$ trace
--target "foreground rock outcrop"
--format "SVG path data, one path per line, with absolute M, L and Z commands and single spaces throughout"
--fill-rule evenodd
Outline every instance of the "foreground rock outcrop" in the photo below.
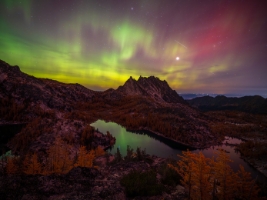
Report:
M 38 175 L 11 175 L 5 176 L 1 175 L 0 192 L 0 199 L 16 199 L 33 200 L 37 199 L 50 200 L 70 199 L 74 200 L 95 199 L 128 199 L 125 194 L 125 188 L 119 183 L 122 177 L 134 170 L 141 171 L 147 171 L 153 169 L 159 173 L 159 169 L 167 162 L 164 158 L 152 157 L 148 156 L 152 162 L 139 161 L 129 162 L 123 161 L 107 165 L 102 163 L 99 169 L 78 167 L 72 169 L 69 173 L 60 175 L 53 174 L 48 176 Z M 181 199 L 184 195 L 184 190 L 182 186 L 165 186 L 168 188 L 168 192 L 163 192 L 162 195 L 142 197 L 137 197 L 134 199 Z M 112 157 L 106 156 L 101 158 L 112 160 Z M 158 174 L 158 181 L 160 181 L 160 174 Z

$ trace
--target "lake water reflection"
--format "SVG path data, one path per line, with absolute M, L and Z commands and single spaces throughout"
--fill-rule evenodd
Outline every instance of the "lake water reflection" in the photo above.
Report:
M 177 154 L 182 154 L 180 153 L 188 148 L 173 142 L 167 139 L 160 138 L 151 133 L 145 132 L 141 132 L 135 133 L 128 131 L 123 127 L 113 122 L 106 122 L 102 120 L 99 120 L 91 124 L 96 129 L 105 134 L 108 131 L 114 136 L 116 137 L 116 142 L 113 148 L 108 151 L 114 155 L 118 147 L 124 157 L 126 154 L 127 145 L 130 145 L 135 151 L 138 146 L 142 149 L 146 149 L 146 153 L 157 156 L 167 158 L 171 158 L 178 159 Z M 240 158 L 240 154 L 234 150 L 234 147 L 226 144 L 226 142 L 229 144 L 237 144 L 241 142 L 241 140 L 234 138 L 229 138 L 227 137 L 223 145 L 211 147 L 206 149 L 198 150 L 193 150 L 193 152 L 197 152 L 201 151 L 205 156 L 210 158 L 216 155 L 213 153 L 219 148 L 221 148 L 228 152 L 230 157 L 234 162 L 230 164 L 234 171 L 238 170 L 240 164 L 244 166 L 245 170 L 251 172 L 251 174 L 255 179 L 258 175 L 258 179 L 263 176 L 257 171 Z

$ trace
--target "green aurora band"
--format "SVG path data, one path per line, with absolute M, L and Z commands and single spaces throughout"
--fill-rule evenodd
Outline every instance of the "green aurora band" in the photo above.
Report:
M 219 76 L 214 79 L 214 75 L 240 70 L 243 64 L 253 61 L 258 58 L 254 55 L 249 55 L 246 51 L 242 57 L 238 54 L 234 54 L 237 45 L 232 43 L 226 43 L 222 50 L 216 53 L 215 47 L 219 40 L 215 39 L 211 41 L 207 37 L 212 31 L 200 32 L 200 40 L 192 39 L 192 33 L 181 33 L 181 29 L 173 27 L 167 30 L 145 20 L 132 14 L 136 11 L 130 7 L 121 15 L 115 10 L 108 11 L 107 7 L 98 9 L 94 3 L 84 4 L 80 3 L 69 5 L 59 5 L 59 8 L 50 9 L 52 4 L 45 1 L 23 0 L 25 1 L 5 0 L 0 3 L 1 8 L 0 21 L 0 58 L 12 65 L 19 65 L 23 72 L 42 78 L 48 78 L 68 83 L 79 83 L 89 88 L 100 90 L 117 87 L 122 84 L 131 76 L 136 79 L 140 76 L 147 76 L 154 75 L 162 79 L 166 79 L 172 88 L 182 91 L 203 91 L 221 93 L 231 92 L 231 84 Z M 228 36 L 227 32 L 233 27 L 231 13 L 226 12 L 215 22 L 222 24 L 216 28 L 215 32 L 219 32 Z M 145 1 L 138 1 L 134 8 L 142 6 L 150 9 L 150 13 L 157 12 L 159 1 L 152 7 Z M 247 19 L 242 16 L 233 22 L 239 25 L 238 30 L 245 29 Z M 256 24 L 251 23 L 258 32 L 263 22 Z M 234 28 L 230 34 L 234 35 L 229 40 L 239 37 Z M 235 82 L 235 76 L 228 79 L 239 87 L 242 83 Z M 182 18 L 179 13 L 174 19 Z M 213 81 L 212 85 L 205 80 Z M 180 57 L 179 62 L 174 58 Z M 248 57 L 253 58 L 248 61 Z

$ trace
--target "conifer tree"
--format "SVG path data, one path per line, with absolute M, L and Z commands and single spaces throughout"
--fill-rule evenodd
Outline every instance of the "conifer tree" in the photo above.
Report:
M 27 171 L 28 170 L 28 166 L 31 160 L 31 156 L 30 153 L 27 153 L 24 158 L 22 164 L 22 171 L 27 174 L 26 170 Z
M 41 174 L 42 170 L 41 169 L 41 165 L 39 161 L 38 162 L 38 157 L 36 152 L 31 156 L 27 155 L 25 158 L 23 163 L 24 173 L 29 174 Z
M 127 147 L 127 155 L 125 157 L 126 160 L 131 160 L 131 159 L 133 155 L 133 150 L 128 144 Z
M 120 152 L 120 150 L 121 149 L 117 148 L 117 152 L 115 154 L 115 161 L 120 162 L 122 160 L 122 156 Z
M 211 199 L 215 200 L 242 199 L 258 199 L 258 194 L 259 190 L 255 183 L 251 178 L 250 173 L 245 171 L 244 167 L 240 166 L 238 173 L 234 173 L 229 164 L 231 162 L 232 162 L 229 156 L 223 150 L 219 150 L 216 154 L 217 154 L 216 160 L 207 158 L 201 153 L 197 154 L 187 151 L 182 153 L 182 155 L 177 155 L 181 158 L 177 163 L 177 167 L 169 163 L 169 167 L 173 168 L 181 177 L 181 182 L 183 186 L 184 186 L 188 193 L 188 199 L 197 200 L 207 200 Z
M 222 150 L 220 150 L 216 153 L 217 155 L 216 161 L 214 164 L 214 170 L 217 172 L 214 174 L 214 178 L 218 181 L 219 185 L 217 187 L 218 193 L 217 195 L 220 200 L 233 199 L 235 195 L 236 187 L 237 185 L 235 184 L 237 179 L 237 176 L 233 171 L 229 165 L 230 161 L 231 163 L 232 161 L 228 155 Z
M 178 166 L 179 167 L 177 167 L 170 164 L 168 165 L 175 170 L 182 178 L 181 182 L 183 186 L 184 186 L 188 193 L 189 199 L 191 199 L 192 194 L 193 178 L 192 180 L 193 168 L 193 161 L 195 154 L 193 154 L 189 151 L 183 151 L 182 154 L 184 155 L 178 155 L 180 158 L 181 159 L 177 162 Z
M 87 151 L 85 146 L 81 146 L 79 149 L 79 155 L 78 153 L 77 163 L 76 161 L 75 166 L 86 167 L 93 167 L 93 161 L 95 157 L 95 152 L 92 150 L 88 152 L 89 151 Z
M 61 138 L 59 138 L 59 137 L 55 139 L 54 145 L 51 146 L 48 150 L 48 155 L 46 167 L 46 173 L 65 173 L 69 171 L 73 166 L 73 161 L 70 159 L 69 150 L 71 147 L 65 143 L 64 142 Z
M 87 155 L 86 147 L 84 146 L 80 146 L 78 153 L 77 163 L 76 161 L 75 166 L 79 166 L 83 167 L 86 166 L 86 153 Z
M 104 155 L 106 153 L 99 145 L 95 150 L 95 155 L 96 157 Z
M 238 193 L 237 193 L 238 198 L 243 199 L 257 199 L 258 195 L 259 189 L 256 184 L 254 180 L 252 180 L 252 178 L 249 172 L 246 172 L 243 166 L 241 165 L 239 165 L 238 178 Z
M 142 155 L 141 150 L 138 146 L 136 150 L 137 157 L 139 161 L 142 160 L 143 156 Z
M 205 157 L 202 152 L 198 152 L 200 153 L 195 155 L 197 156 L 191 156 L 192 158 L 193 163 L 192 164 L 192 181 L 193 185 L 192 190 L 192 199 L 203 200 L 207 200 L 211 198 L 210 192 L 211 190 L 210 178 L 211 174 L 211 168 L 209 164 L 210 160 L 210 159 Z
M 18 166 L 16 162 L 17 161 L 16 157 L 12 156 L 8 156 L 7 159 L 6 170 L 7 174 L 14 174 L 18 173 Z

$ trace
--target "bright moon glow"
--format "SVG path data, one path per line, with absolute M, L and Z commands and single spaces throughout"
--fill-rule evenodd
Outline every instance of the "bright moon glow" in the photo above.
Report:
M 176 60 L 179 60 L 181 58 L 177 57 L 176 56 Z

